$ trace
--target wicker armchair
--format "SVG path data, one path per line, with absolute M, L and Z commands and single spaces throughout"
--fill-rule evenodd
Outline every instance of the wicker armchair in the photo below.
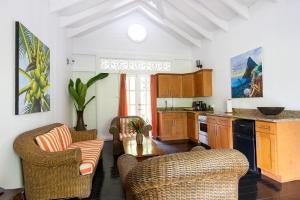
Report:
M 112 120 L 111 125 L 109 131 L 113 136 L 113 154 L 116 155 L 120 155 L 125 152 L 124 151 L 122 143 L 120 137 L 120 131 L 121 133 L 120 124 L 120 120 L 121 118 L 138 119 L 144 121 L 141 117 L 137 116 L 124 116 L 122 117 L 116 117 Z M 144 135 L 148 137 L 149 135 L 149 131 L 153 130 L 151 125 L 146 125 L 144 128 L 144 132 L 143 130 Z
M 51 153 L 51 152 L 42 151 L 35 142 L 35 137 L 48 132 L 55 127 L 62 125 L 60 124 L 53 124 L 26 132 L 17 137 L 14 143 L 14 149 L 21 158 L 22 164 L 26 199 L 31 200 L 57 199 L 75 197 L 88 197 L 91 191 L 92 184 L 92 180 L 94 173 L 82 176 L 79 171 L 79 167 L 81 160 L 81 149 L 74 149 Z M 87 140 L 92 140 L 96 139 L 96 130 L 77 132 L 70 130 L 71 132 L 73 142 L 77 142 Z
M 142 162 L 137 162 L 136 158 L 130 155 L 123 155 L 118 158 L 118 166 L 124 191 L 125 191 L 127 200 L 135 199 L 136 200 L 186 200 L 238 200 L 238 183 L 240 178 L 247 172 L 249 164 L 245 156 L 236 150 L 204 150 L 199 147 L 190 152 L 179 153 L 151 158 Z

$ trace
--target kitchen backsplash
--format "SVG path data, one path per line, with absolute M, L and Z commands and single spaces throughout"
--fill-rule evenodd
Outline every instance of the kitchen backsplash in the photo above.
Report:
M 167 101 L 167 103 L 168 107 L 172 107 L 173 104 L 173 107 L 192 107 L 192 105 L 193 99 L 191 98 L 172 98 L 174 99 L 170 98 L 158 98 L 157 101 L 157 107 L 159 107 L 164 108 L 165 106 L 165 101 Z

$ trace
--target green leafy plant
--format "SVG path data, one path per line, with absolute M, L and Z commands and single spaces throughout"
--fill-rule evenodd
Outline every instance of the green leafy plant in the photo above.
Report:
M 130 121 L 127 125 L 127 126 L 131 132 L 133 132 L 137 134 L 141 134 L 143 133 L 143 129 L 146 124 L 147 126 L 147 122 L 145 122 L 139 119 L 134 119 Z
M 71 79 L 70 78 L 68 89 L 69 87 L 69 92 L 70 94 L 73 98 L 75 102 L 74 104 L 76 109 L 76 111 L 84 111 L 84 110 L 89 103 L 96 97 L 94 96 L 93 96 L 88 100 L 86 102 L 86 96 L 88 88 L 95 83 L 100 80 L 105 78 L 110 74 L 106 73 L 99 73 L 99 74 L 91 78 L 87 83 L 83 83 L 80 78 L 77 78 L 75 83 L 74 85 L 74 81 Z

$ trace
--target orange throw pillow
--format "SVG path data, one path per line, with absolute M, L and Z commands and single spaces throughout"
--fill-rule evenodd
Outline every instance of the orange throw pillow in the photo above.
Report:
M 45 134 L 37 136 L 36 139 L 36 141 L 39 146 L 43 151 L 52 152 L 62 151 L 63 149 L 61 145 L 61 144 L 58 132 L 54 130 L 51 130 L 51 131 Z
M 63 149 L 64 150 L 68 148 L 72 143 L 72 139 L 70 131 L 67 125 L 63 125 L 58 127 L 57 127 L 52 130 L 54 130 L 58 133 L 61 145 Z

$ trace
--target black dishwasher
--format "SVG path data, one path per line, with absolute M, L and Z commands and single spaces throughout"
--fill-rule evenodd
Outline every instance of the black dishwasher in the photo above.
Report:
M 234 145 L 234 149 L 238 150 L 244 154 L 247 158 L 249 162 L 249 171 L 257 173 L 259 173 L 256 162 L 256 143 L 255 126 L 255 122 L 251 120 L 247 120 L 240 119 L 233 121 L 233 127 Z

